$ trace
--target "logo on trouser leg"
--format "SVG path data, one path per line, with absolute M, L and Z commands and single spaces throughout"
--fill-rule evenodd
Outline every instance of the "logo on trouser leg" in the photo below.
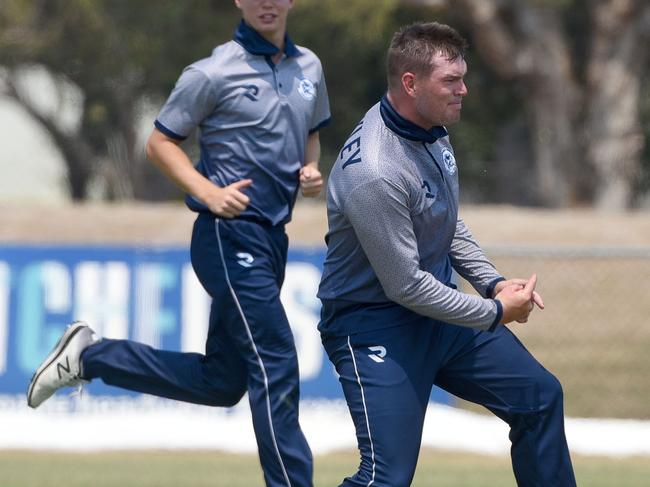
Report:
M 247 268 L 251 267 L 254 261 L 253 257 L 250 253 L 240 252 L 235 255 L 239 260 L 236 262 L 240 265 Z
M 380 363 L 384 362 L 383 357 L 385 357 L 387 352 L 385 347 L 381 346 L 371 346 L 373 347 L 368 347 L 369 350 L 375 353 L 368 354 L 369 358 L 378 363 Z

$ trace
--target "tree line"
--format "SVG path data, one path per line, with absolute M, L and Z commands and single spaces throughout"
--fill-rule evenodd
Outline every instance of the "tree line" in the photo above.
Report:
M 645 206 L 650 199 L 650 55 L 650 3 L 642 0 L 322 0 L 298 0 L 290 16 L 289 32 L 294 40 L 315 50 L 324 64 L 334 122 L 322 132 L 323 166 L 326 174 L 342 141 L 368 108 L 377 102 L 386 89 L 384 59 L 389 39 L 399 26 L 418 20 L 436 20 L 454 25 L 470 42 L 468 84 L 462 122 L 450 128 L 460 167 L 464 202 L 506 203 L 560 208 L 582 206 L 617 209 Z M 144 116 L 152 120 L 185 65 L 209 55 L 214 46 L 231 38 L 240 14 L 230 0 L 100 0 L 3 0 L 0 12 L 0 95 L 13 99 L 46 130 L 65 160 L 69 192 L 73 200 L 86 200 L 91 187 L 101 181 L 105 190 L 103 198 L 161 200 L 180 196 L 144 159 L 141 124 Z M 35 67 L 46 70 L 58 89 L 55 94 L 63 104 L 70 87 L 78 92 L 80 120 L 73 128 L 60 122 L 56 112 L 43 111 L 28 93 L 26 78 Z

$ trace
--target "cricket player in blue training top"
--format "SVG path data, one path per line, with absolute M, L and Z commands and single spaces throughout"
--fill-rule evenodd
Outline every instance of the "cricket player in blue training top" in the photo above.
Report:
M 319 131 L 330 119 L 327 91 L 320 61 L 310 50 L 295 45 L 286 34 L 286 21 L 294 0 L 234 0 L 244 15 L 232 41 L 216 47 L 211 56 L 186 67 L 156 121 L 154 130 L 147 143 L 147 156 L 188 194 L 187 205 L 198 214 L 192 235 L 191 260 L 198 278 L 213 299 L 205 355 L 157 350 L 130 340 L 98 339 L 86 323 L 74 322 L 36 373 L 28 389 L 28 405 L 37 407 L 61 387 L 98 378 L 111 385 L 173 399 L 212 406 L 233 406 L 248 392 L 260 459 L 267 486 L 302 487 L 312 486 L 312 455 L 298 423 L 299 381 L 297 357 L 293 336 L 279 297 L 284 276 L 288 242 L 285 229 L 299 190 L 307 197 L 319 195 L 323 182 L 317 165 L 320 154 Z M 178 144 L 199 127 L 201 159 L 196 169 Z
M 459 397 L 483 405 L 510 425 L 514 474 L 520 486 L 559 487 L 576 485 L 564 432 L 563 397 L 560 382 L 533 358 L 504 324 L 514 321 L 525 322 L 535 304 L 543 308 L 541 296 L 535 291 L 536 277 L 505 280 L 488 260 L 459 216 L 458 168 L 445 126 L 458 122 L 466 90 L 465 40 L 451 27 L 436 23 L 419 23 L 404 28 L 394 36 L 388 54 L 388 92 L 363 118 L 343 147 L 331 173 L 328 185 L 328 249 L 319 294 L 324 306 L 319 327 L 328 356 L 336 367 L 356 430 L 361 459 L 358 472 L 345 480 L 340 486 L 409 487 L 416 469 L 426 408 L 434 384 Z M 469 282 L 481 296 L 462 294 L 452 283 L 452 269 Z

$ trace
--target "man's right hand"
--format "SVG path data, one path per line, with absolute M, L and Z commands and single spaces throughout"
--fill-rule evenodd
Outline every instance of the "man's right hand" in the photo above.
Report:
M 246 208 L 250 202 L 250 198 L 240 190 L 252 186 L 253 182 L 251 179 L 244 179 L 223 187 L 214 186 L 214 188 L 207 197 L 204 197 L 204 202 L 213 213 L 220 217 L 227 218 L 233 218 L 240 215 Z
M 537 300 L 535 294 L 535 288 L 537 280 L 537 276 L 533 274 L 524 285 L 512 285 L 505 287 L 494 297 L 501 302 L 503 309 L 502 324 L 506 324 L 513 321 L 517 321 L 521 323 L 525 323 Z

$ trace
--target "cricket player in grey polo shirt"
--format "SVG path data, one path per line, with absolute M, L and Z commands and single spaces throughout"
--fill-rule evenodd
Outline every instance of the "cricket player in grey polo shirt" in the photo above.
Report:
M 187 205 L 198 214 L 192 237 L 191 258 L 198 278 L 213 299 L 205 355 L 157 350 L 129 340 L 99 340 L 84 322 L 71 325 L 48 358 L 36 372 L 28 390 L 28 404 L 36 408 L 59 388 L 98 378 L 110 385 L 188 402 L 216 406 L 233 406 L 248 392 L 261 463 L 267 487 L 308 487 L 312 485 L 312 455 L 298 423 L 299 389 L 298 365 L 293 337 L 279 295 L 284 276 L 288 241 L 283 227 L 289 220 L 299 190 L 307 197 L 319 195 L 323 182 L 318 167 L 320 148 L 318 132 L 330 119 L 327 91 L 320 62 L 309 49 L 295 45 L 286 34 L 286 20 L 294 0 L 234 0 L 244 15 L 233 40 L 217 47 L 210 57 L 187 66 L 156 120 L 155 129 L 147 144 L 147 156 L 187 193 Z M 179 145 L 194 129 L 199 128 L 200 160 L 196 169 Z M 204 434 L 221 435 L 220 431 L 208 431 Z
M 388 93 L 362 119 L 342 148 L 328 182 L 328 250 L 319 292 L 323 307 L 320 330 L 328 356 L 336 367 L 356 430 L 362 460 L 356 474 L 344 480 L 341 486 L 409 487 L 415 471 L 427 404 L 434 384 L 462 398 L 483 405 L 510 425 L 513 468 L 519 486 L 575 486 L 575 482 L 564 432 L 562 389 L 557 379 L 543 368 L 503 324 L 513 321 L 525 322 L 535 303 L 543 308 L 541 297 L 535 291 L 536 278 L 504 280 L 481 250 L 458 214 L 458 167 L 445 126 L 458 122 L 466 86 L 465 40 L 449 26 L 430 23 L 408 26 L 394 36 L 388 55 Z M 471 295 L 458 291 L 452 282 L 452 269 L 469 282 L 480 295 Z

